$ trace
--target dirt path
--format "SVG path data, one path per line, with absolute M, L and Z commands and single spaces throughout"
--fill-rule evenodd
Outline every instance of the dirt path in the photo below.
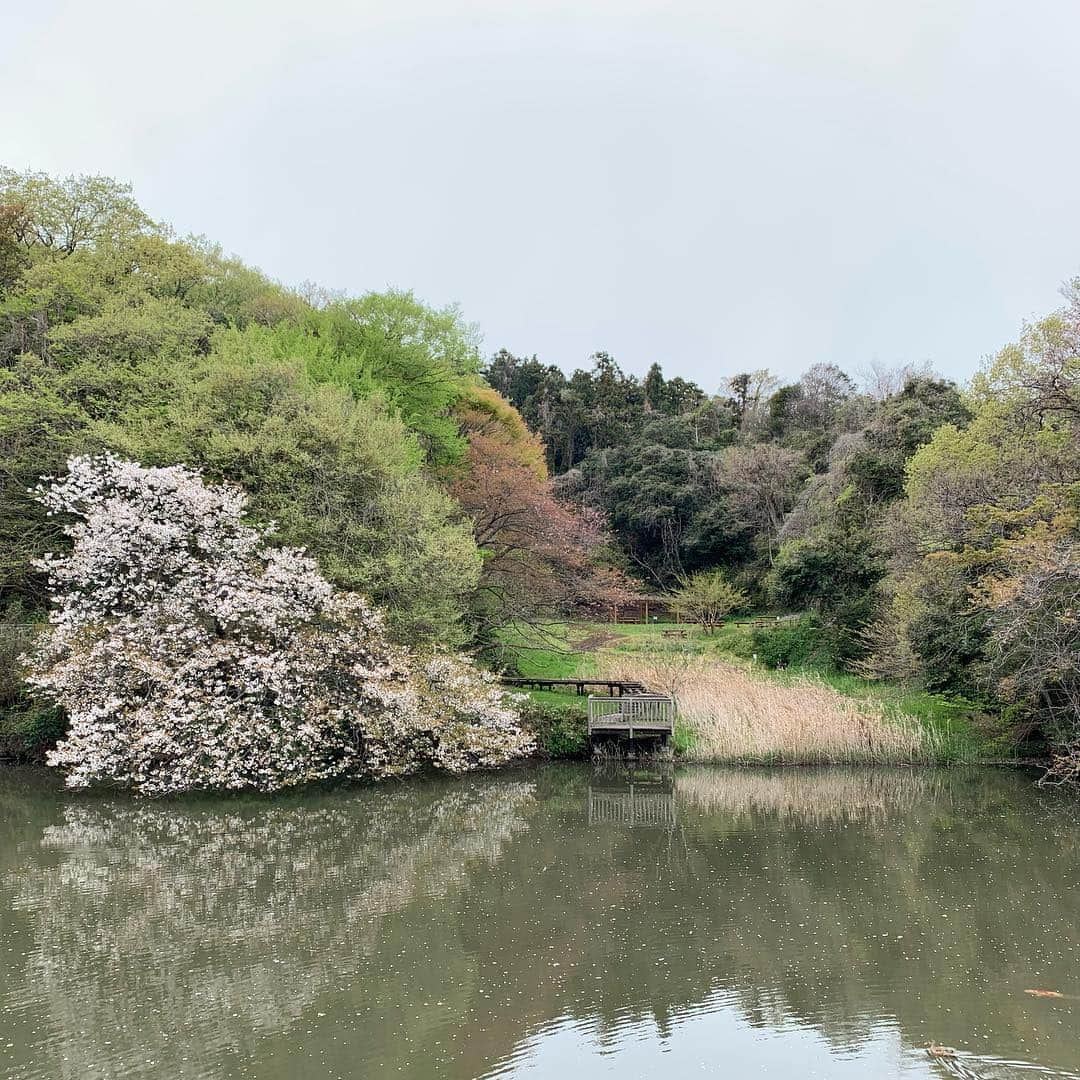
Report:
M 600 632 L 591 635 L 578 642 L 572 643 L 572 647 L 575 651 L 584 652 L 593 652 L 628 639 L 623 635 L 607 632 Z

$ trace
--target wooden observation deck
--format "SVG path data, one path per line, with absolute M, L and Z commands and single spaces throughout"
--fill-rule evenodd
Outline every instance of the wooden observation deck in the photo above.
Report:
M 637 693 L 615 696 L 588 695 L 588 734 L 591 742 L 598 737 L 659 740 L 662 744 L 668 742 L 674 732 L 675 702 L 672 696 L 652 693 Z

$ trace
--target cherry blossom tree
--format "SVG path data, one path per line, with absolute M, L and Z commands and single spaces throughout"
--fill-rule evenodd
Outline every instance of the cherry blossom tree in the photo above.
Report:
M 67 711 L 71 729 L 49 756 L 49 764 L 65 769 L 71 788 L 111 782 L 150 795 L 208 789 L 272 791 L 330 777 L 399 777 L 429 765 L 455 772 L 500 764 L 532 749 L 508 697 L 465 658 L 451 655 L 414 656 L 388 641 L 381 614 L 358 595 L 336 592 L 302 549 L 270 547 L 271 528 L 245 522 L 246 495 L 235 487 L 206 484 L 199 473 L 185 467 L 148 468 L 107 455 L 70 459 L 67 476 L 45 480 L 34 493 L 52 515 L 61 515 L 72 549 L 41 559 L 55 602 L 48 630 L 27 660 L 32 687 Z

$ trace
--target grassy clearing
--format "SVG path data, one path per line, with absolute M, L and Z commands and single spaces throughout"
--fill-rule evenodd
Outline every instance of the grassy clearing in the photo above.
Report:
M 973 705 L 909 687 L 868 681 L 852 675 L 815 669 L 771 670 L 755 662 L 750 620 L 732 621 L 710 636 L 697 628 L 642 624 L 572 624 L 551 628 L 543 641 L 508 644 L 508 662 L 524 675 L 562 677 L 596 674 L 638 679 L 655 688 L 675 693 L 681 705 L 675 741 L 677 752 L 686 759 L 751 762 L 958 762 L 1003 755 L 1005 751 L 989 742 L 976 725 Z M 563 693 L 536 691 L 528 695 L 538 704 L 556 708 L 568 700 L 576 700 L 583 719 L 584 702 Z M 678 629 L 680 636 L 665 636 L 664 632 Z
M 564 624 L 551 624 L 542 631 L 508 633 L 502 640 L 501 659 L 506 668 L 524 677 L 568 678 L 584 673 L 581 669 L 582 655 L 575 651 L 573 645 L 582 635 L 588 633 L 588 627 Z

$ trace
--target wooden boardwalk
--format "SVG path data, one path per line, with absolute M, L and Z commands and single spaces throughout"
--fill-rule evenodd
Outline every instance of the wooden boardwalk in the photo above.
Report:
M 505 686 L 550 690 L 573 687 L 579 697 L 590 687 L 602 687 L 608 691 L 607 695 L 588 694 L 588 741 L 595 749 L 600 742 L 614 742 L 646 740 L 666 747 L 673 737 L 676 707 L 674 698 L 669 695 L 650 692 L 641 682 L 601 678 L 561 678 L 505 676 L 500 679 Z
M 544 690 L 554 690 L 560 687 L 573 687 L 579 696 L 583 696 L 589 687 L 606 688 L 610 696 L 637 695 L 646 693 L 646 687 L 640 682 L 599 678 L 549 678 L 503 677 L 499 680 L 505 685 Z

